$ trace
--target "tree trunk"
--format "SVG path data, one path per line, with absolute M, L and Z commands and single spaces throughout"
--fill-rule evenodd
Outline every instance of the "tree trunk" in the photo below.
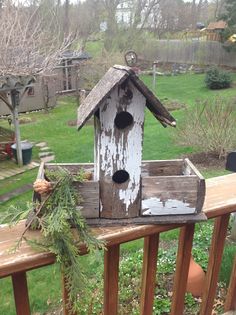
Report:
M 17 100 L 19 97 L 18 92 L 14 91 L 11 92 L 12 105 L 13 109 L 12 113 L 14 126 L 16 139 L 17 160 L 18 165 L 21 166 L 23 165 L 22 151 L 21 146 L 21 141 L 19 124 L 18 113 L 18 100 Z
M 104 45 L 107 50 L 111 50 L 113 45 L 112 44 L 116 35 L 117 35 L 117 29 L 116 12 L 119 1 L 117 0 L 114 0 L 110 1 L 105 1 L 105 8 L 107 16 L 107 28 L 106 33 L 105 44 Z
M 69 0 L 65 0 L 65 8 L 64 23 L 64 35 L 66 38 L 69 34 L 69 6 L 70 4 Z
M 21 147 L 21 141 L 19 125 L 18 114 L 18 108 L 16 107 L 14 107 L 12 114 L 13 118 L 13 122 L 15 131 L 16 141 L 17 158 L 17 162 L 19 166 L 22 166 L 23 164 L 22 152 Z
M 197 11 L 196 6 L 196 0 L 193 0 L 192 5 L 191 11 L 192 19 L 192 28 L 195 28 L 196 26 L 197 19 L 196 16 Z

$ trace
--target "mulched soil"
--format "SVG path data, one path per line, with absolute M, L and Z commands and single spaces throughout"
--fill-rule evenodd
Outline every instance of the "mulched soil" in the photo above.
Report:
M 67 125 L 73 127 L 77 125 L 77 120 L 69 120 L 67 123 Z
M 188 154 L 187 156 L 192 163 L 198 168 L 203 170 L 210 169 L 225 169 L 225 165 L 226 161 L 225 158 L 220 159 L 217 157 L 216 156 L 204 153 L 191 153 L 193 154 Z

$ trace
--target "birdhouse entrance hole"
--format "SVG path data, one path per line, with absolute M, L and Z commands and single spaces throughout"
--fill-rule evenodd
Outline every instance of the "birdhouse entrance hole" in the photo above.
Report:
M 132 125 L 134 120 L 132 115 L 128 112 L 124 111 L 119 113 L 118 113 L 115 118 L 114 122 L 116 127 L 119 129 L 124 129 Z
M 117 171 L 113 174 L 112 179 L 115 183 L 120 184 L 124 183 L 129 180 L 129 173 L 127 171 L 123 170 L 118 170 L 120 171 Z

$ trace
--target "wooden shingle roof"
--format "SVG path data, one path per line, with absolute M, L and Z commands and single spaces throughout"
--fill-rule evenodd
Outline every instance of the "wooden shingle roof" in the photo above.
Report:
M 114 65 L 116 66 L 111 67 L 108 71 L 103 77 L 97 84 L 90 93 L 80 106 L 78 110 L 78 115 L 77 126 L 80 130 L 86 122 L 97 110 L 101 104 L 106 98 L 113 89 L 128 79 L 132 82 L 139 91 L 143 94 L 146 99 L 146 105 L 152 113 L 165 127 L 167 125 L 176 126 L 176 121 L 170 114 L 162 104 L 156 97 L 145 85 L 136 75 L 133 70 L 129 67 Z
M 227 22 L 226 22 L 222 20 L 215 22 L 210 22 L 208 26 L 207 25 L 207 30 L 221 30 L 226 28 L 227 26 Z

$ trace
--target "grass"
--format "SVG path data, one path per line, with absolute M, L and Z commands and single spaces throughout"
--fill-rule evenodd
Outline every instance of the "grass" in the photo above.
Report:
M 234 259 L 234 258 L 236 255 L 236 246 L 234 245 L 229 245 L 224 247 L 224 253 L 221 268 L 219 277 L 221 281 L 226 283 L 227 287 L 229 285 L 230 277 L 233 265 Z
M 47 114 L 40 112 L 31 114 L 32 122 L 21 126 L 22 139 L 27 139 L 34 142 L 46 141 L 49 147 L 55 152 L 56 162 L 88 162 L 93 161 L 93 125 L 89 124 L 78 133 L 75 127 L 68 126 L 68 121 L 76 119 L 77 105 L 72 97 L 60 99 L 59 105 Z M 206 98 L 213 97 L 218 93 L 230 97 L 235 95 L 235 88 L 219 91 L 210 91 L 204 87 L 204 75 L 187 75 L 172 77 L 157 77 L 156 93 L 161 100 L 177 100 L 190 106 L 194 106 L 195 100 L 200 97 Z M 147 110 L 145 121 L 143 159 L 170 159 L 179 157 L 197 150 L 186 146 L 181 147 L 174 143 L 174 135 L 176 130 L 172 128 L 163 128 Z M 60 302 L 60 277 L 57 265 L 28 272 L 30 297 L 32 313 L 37 312 L 42 315 L 47 309 L 56 307 Z M 123 314 L 130 314 L 134 315 L 137 308 L 137 300 L 132 298 L 132 294 L 140 284 L 138 279 L 140 274 L 141 259 L 143 240 L 138 240 L 121 246 L 122 261 L 121 268 L 121 287 L 125 290 L 120 299 L 127 305 L 127 309 L 123 310 Z M 101 307 L 101 298 L 102 285 L 97 283 L 102 280 L 102 263 L 99 257 L 99 263 L 92 257 L 81 257 L 81 259 L 89 278 L 88 285 L 91 291 L 84 303 L 88 305 L 91 295 L 94 300 L 93 304 L 94 314 L 98 314 Z M 197 225 L 194 242 L 194 256 L 205 268 L 208 257 L 208 250 L 212 226 L 211 221 L 205 224 Z M 1 293 L 0 298 L 0 314 L 6 314 L 11 315 L 15 314 L 13 302 L 11 283 L 9 279 L 1 279 L 0 284 Z M 32 183 L 36 176 L 35 169 L 0 182 L 0 192 L 4 193 L 15 189 L 27 183 Z M 159 258 L 163 263 L 159 267 L 163 274 L 167 279 L 170 267 L 168 260 L 174 268 L 175 256 L 174 250 L 168 250 L 166 255 L 162 250 Z M 154 314 L 158 315 L 160 310 L 169 309 L 169 298 L 167 292 L 161 291 L 160 295 L 162 299 L 156 299 L 154 307 Z M 169 248 L 178 238 L 178 230 L 174 230 L 161 234 L 161 243 Z M 0 211 L 5 211 L 11 203 L 25 202 L 31 199 L 32 192 L 28 192 L 6 203 L 0 204 Z M 204 176 L 209 177 L 226 174 L 226 171 L 213 168 L 204 172 Z M 172 113 L 177 120 L 178 125 L 184 118 L 182 109 Z M 230 268 L 226 267 L 221 273 L 221 279 L 227 282 Z M 236 251 L 235 246 L 226 250 L 226 260 L 231 261 L 229 251 L 233 255 Z M 152 86 L 152 79 L 149 75 L 141 77 L 147 85 Z M 84 305 L 81 315 L 86 314 Z M 188 296 L 189 304 L 193 303 Z M 38 155 L 34 148 L 34 156 Z M 164 285 L 164 278 L 160 282 Z M 8 123 L 2 122 L 3 126 Z
M 13 191 L 15 189 L 22 187 L 22 186 L 31 182 L 32 182 L 32 179 L 35 178 L 38 171 L 38 169 L 32 169 L 34 170 L 30 170 L 21 174 L 16 175 L 8 178 L 3 181 L 0 181 L 0 190 L 2 194 Z
M 30 305 L 32 314 L 36 313 L 37 311 L 41 312 L 38 314 L 43 314 L 47 311 L 54 308 L 59 305 L 61 297 L 60 295 L 61 289 L 61 284 L 60 273 L 57 264 L 50 266 L 46 267 L 27 272 L 27 277 L 29 293 Z M 14 302 L 11 280 L 8 276 L 8 278 L 1 279 L 0 284 L 0 291 L 5 293 L 0 296 L 0 313 L 5 315 L 15 315 Z
M 94 41 L 87 41 L 86 46 L 86 50 L 93 58 L 100 57 L 101 55 L 101 51 L 103 50 L 104 46 L 104 42 L 101 40 L 98 40 Z
M 173 100 L 177 100 L 184 103 L 188 105 L 194 105 L 195 100 L 202 98 L 212 98 L 219 94 L 222 96 L 231 97 L 235 97 L 235 88 L 226 89 L 220 90 L 210 90 L 205 86 L 204 82 L 205 74 L 199 74 L 197 75 L 193 74 L 184 74 L 186 75 L 170 76 L 163 76 L 157 77 L 157 82 L 156 87 L 154 91 L 157 96 L 160 100 L 168 99 Z M 152 87 L 152 76 L 141 76 L 144 83 L 150 87 Z M 236 74 L 232 74 L 233 80 L 236 80 Z

